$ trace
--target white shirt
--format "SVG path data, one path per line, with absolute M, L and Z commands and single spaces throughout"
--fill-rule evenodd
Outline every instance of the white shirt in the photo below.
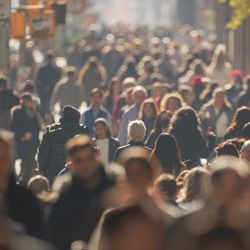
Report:
M 224 137 L 225 133 L 226 130 L 228 126 L 228 121 L 229 123 L 227 115 L 225 112 L 223 112 L 218 119 L 216 125 L 216 136 L 220 138 Z M 216 108 L 215 111 L 216 115 L 220 114 L 219 113 L 219 112 Z
M 96 140 L 96 145 L 99 149 L 101 161 L 106 165 L 109 163 L 109 140 L 108 138 L 106 139 L 100 139 Z

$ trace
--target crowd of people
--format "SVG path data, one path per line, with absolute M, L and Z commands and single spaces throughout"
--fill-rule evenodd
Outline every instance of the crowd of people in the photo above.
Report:
M 44 249 L 68 250 L 72 249 L 127 250 L 195 249 L 204 250 L 244 250 L 250 248 L 248 233 L 250 229 L 250 76 L 240 69 L 235 69 L 228 58 L 226 47 L 218 43 L 215 34 L 208 35 L 189 26 L 182 26 L 172 29 L 163 27 L 155 28 L 117 26 L 98 29 L 91 26 L 81 41 L 68 47 L 64 55 L 68 66 L 61 68 L 56 65 L 56 55 L 50 51 L 44 54 L 44 63 L 40 65 L 30 65 L 32 73 L 24 83 L 12 83 L 12 76 L 0 75 L 0 249 L 18 249 L 27 244 L 39 246 Z M 8 86 L 18 86 L 14 90 Z

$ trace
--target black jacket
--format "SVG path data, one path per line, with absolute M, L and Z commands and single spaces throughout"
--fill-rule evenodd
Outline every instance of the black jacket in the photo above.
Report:
M 42 121 L 38 117 L 39 115 L 37 111 L 34 111 L 34 117 L 29 117 L 24 107 L 20 105 L 13 108 L 12 113 L 12 117 L 10 127 L 13 132 L 14 132 L 15 136 L 16 143 L 18 156 L 22 158 L 22 156 L 31 151 L 36 153 L 36 149 L 39 143 L 39 135 L 41 124 Z M 23 141 L 22 139 L 26 132 L 30 132 L 32 135 L 32 139 L 28 141 Z
M 68 140 L 78 134 L 87 134 L 87 129 L 83 125 L 79 125 L 79 123 L 73 122 L 65 122 L 61 123 L 57 123 L 47 127 L 47 129 L 39 146 L 37 154 L 37 160 L 39 168 L 48 178 L 51 182 L 64 167 L 66 163 L 65 150 L 65 145 Z
M 142 147 L 144 148 L 150 152 L 151 152 L 151 149 L 146 146 L 145 145 L 143 142 L 139 142 L 131 141 L 129 143 L 125 145 L 118 148 L 116 152 L 114 157 L 114 161 L 118 161 L 117 160 L 122 152 L 127 149 L 131 147 Z
M 5 193 L 5 197 L 6 207 L 8 217 L 17 222 L 23 225 L 28 235 L 40 238 L 44 237 L 43 236 L 43 215 L 38 202 L 35 196 L 27 189 L 22 186 L 16 184 L 14 176 L 10 174 L 10 177 L 7 189 Z
M 107 176 L 104 169 L 101 165 L 99 171 L 100 176 L 100 180 L 94 189 L 90 190 L 84 186 L 84 181 L 74 174 L 68 174 L 61 177 L 69 179 L 64 183 L 63 190 L 58 200 L 54 205 L 50 214 L 48 224 L 48 240 L 60 250 L 69 250 L 71 243 L 77 240 L 88 242 L 102 214 L 107 207 L 103 202 L 102 194 L 114 185 L 114 179 L 108 176 Z

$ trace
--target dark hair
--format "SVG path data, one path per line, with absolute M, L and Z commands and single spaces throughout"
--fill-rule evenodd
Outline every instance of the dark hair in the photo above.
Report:
M 160 192 L 165 192 L 171 198 L 176 194 L 177 190 L 177 184 L 174 176 L 169 174 L 163 174 L 159 176 L 155 182 L 154 185 Z
M 162 112 L 158 114 L 155 125 L 153 131 L 155 133 L 161 134 L 160 133 L 162 132 L 162 128 L 167 128 L 169 126 L 170 120 L 172 116 L 170 112 L 168 111 L 162 111 Z M 161 119 L 163 115 L 165 115 L 169 116 L 169 119 Z
M 172 118 L 170 122 L 170 125 L 169 132 L 175 136 L 181 137 L 184 138 L 190 138 L 190 135 L 194 136 L 201 135 L 201 130 L 199 126 L 200 122 L 197 113 L 193 108 L 189 107 L 183 107 L 176 112 Z
M 111 137 L 111 133 L 108 125 L 106 120 L 102 118 L 97 119 L 94 123 L 94 126 L 98 124 L 102 124 L 107 130 L 107 137 L 110 138 Z M 95 134 L 96 139 L 98 139 L 96 135 Z
M 234 129 L 242 130 L 242 129 L 246 123 L 250 122 L 250 108 L 245 106 L 238 108 L 234 115 L 233 120 L 230 125 L 228 129 L 229 131 L 236 130 Z
M 215 148 L 215 153 L 216 151 L 217 156 L 227 155 L 232 156 L 239 157 L 239 153 L 236 146 L 231 142 L 227 141 L 224 142 L 220 144 Z
M 4 88 L 7 84 L 7 79 L 4 75 L 0 75 L 0 86 L 4 86 Z
M 245 124 L 243 128 L 242 133 L 243 138 L 248 139 L 250 139 L 250 122 L 249 122 Z
M 173 173 L 173 169 L 177 176 L 181 171 L 181 166 L 182 164 L 180 156 L 180 151 L 177 145 L 177 143 L 174 136 L 166 133 L 161 133 L 163 134 L 160 134 L 155 144 L 152 154 L 156 156 L 165 172 L 172 173 Z
M 151 98 L 150 98 L 146 100 L 145 100 L 142 105 L 141 107 L 140 114 L 140 119 L 143 121 L 145 121 L 145 117 L 144 110 L 145 105 L 149 104 L 151 108 L 153 111 L 153 118 L 156 119 L 157 115 L 157 109 L 155 104 Z

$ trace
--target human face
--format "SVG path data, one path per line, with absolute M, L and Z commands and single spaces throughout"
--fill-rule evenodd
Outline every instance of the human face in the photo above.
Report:
M 148 103 L 144 105 L 144 110 L 143 111 L 144 115 L 148 118 L 152 118 L 154 116 L 154 112 L 152 107 L 151 104 Z
M 0 144 L 0 190 L 2 189 L 7 180 L 7 177 L 9 172 L 9 168 L 11 163 L 11 159 L 9 147 L 5 144 Z
M 180 107 L 179 101 L 175 98 L 170 98 L 167 103 L 166 108 L 166 110 L 170 111 L 171 114 L 174 114 Z
M 108 130 L 106 126 L 107 125 L 103 125 L 105 124 L 98 122 L 100 123 L 95 124 L 94 129 L 95 134 L 97 139 L 104 139 L 108 137 Z
M 102 103 L 103 100 L 101 95 L 99 93 L 95 93 L 91 98 L 92 105 L 95 107 L 101 107 Z
M 32 100 L 24 100 L 23 103 L 23 105 L 25 108 L 32 109 L 35 107 L 35 102 Z
M 97 173 L 99 163 L 97 160 L 96 156 L 91 147 L 85 147 L 87 148 L 80 149 L 76 151 L 73 155 L 70 160 L 72 161 L 72 167 L 76 172 L 79 177 L 83 180 L 85 180 L 87 181 L 92 179 Z
M 118 95 L 120 93 L 121 85 L 120 87 L 120 83 L 121 82 L 117 81 L 113 83 L 113 88 L 112 86 L 113 89 L 112 90 L 114 95 Z
M 137 91 L 134 95 L 134 99 L 136 106 L 140 107 L 145 100 L 146 98 L 145 93 L 142 91 Z
M 219 91 L 215 94 L 214 101 L 216 105 L 224 105 L 224 101 L 225 95 L 223 91 Z

